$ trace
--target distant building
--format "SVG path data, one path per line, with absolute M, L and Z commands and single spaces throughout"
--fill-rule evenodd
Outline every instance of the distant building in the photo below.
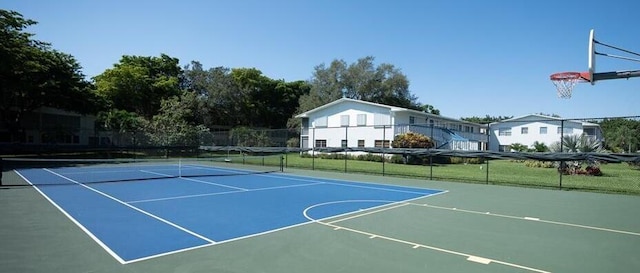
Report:
M 561 135 L 584 135 L 596 141 L 602 142 L 603 136 L 600 126 L 594 123 L 578 121 L 566 120 L 559 118 L 536 114 L 531 114 L 492 123 L 489 126 L 490 134 L 489 149 L 493 151 L 510 151 L 510 145 L 517 143 L 530 147 L 537 141 L 545 144 L 548 146 L 561 140 Z
M 427 113 L 409 109 L 346 98 L 342 98 L 295 116 L 301 119 L 301 129 L 300 144 L 301 148 L 328 147 L 390 147 L 392 141 L 396 135 L 411 132 L 419 133 L 430 137 L 436 142 L 436 148 L 458 150 L 485 150 L 487 144 L 486 125 L 479 124 Z
M 20 131 L 18 135 L 14 135 L 5 127 L 0 128 L 0 143 L 50 144 L 75 145 L 88 145 L 97 142 L 95 129 L 96 116 L 84 115 L 49 107 L 41 107 L 31 112 L 27 113 L 21 118 Z

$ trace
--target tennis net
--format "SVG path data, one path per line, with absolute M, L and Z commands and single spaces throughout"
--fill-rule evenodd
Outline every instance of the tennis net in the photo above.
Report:
M 229 176 L 262 174 L 283 171 L 284 165 L 282 155 L 266 155 L 264 156 L 249 156 L 165 159 L 46 159 L 24 158 L 6 158 L 2 160 L 3 170 L 5 174 L 2 180 L 2 186 L 20 186 L 100 183 L 131 182 L 161 179 L 218 176 Z M 29 179 L 25 179 L 28 175 Z

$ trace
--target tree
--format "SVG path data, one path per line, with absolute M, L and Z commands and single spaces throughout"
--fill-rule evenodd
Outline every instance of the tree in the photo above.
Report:
M 423 104 L 425 105 L 420 104 L 419 106 L 420 110 L 426 113 L 437 115 L 440 115 L 440 110 L 436 109 L 434 106 L 427 104 Z
M 300 97 L 297 113 L 299 114 L 344 97 L 416 110 L 422 109 L 415 96 L 409 90 L 409 82 L 406 76 L 393 65 L 385 63 L 375 66 L 373 62 L 375 58 L 370 56 L 356 60 L 356 62 L 348 65 L 344 60 L 333 60 L 328 68 L 324 63 L 316 66 L 309 82 L 311 86 L 309 93 Z M 288 128 L 296 128 L 300 126 L 299 120 L 291 118 L 288 123 Z
M 321 64 L 315 67 L 312 78 L 309 82 L 311 86 L 309 94 L 300 97 L 299 104 L 298 113 L 302 113 L 341 98 L 343 95 L 344 83 L 341 82 L 341 75 L 344 74 L 347 68 L 346 62 L 342 60 L 333 60 L 328 68 L 325 64 Z
M 243 123 L 245 119 L 244 114 L 239 107 L 240 103 L 243 99 L 243 95 L 231 75 L 229 68 L 221 67 L 216 67 L 205 70 L 200 63 L 196 61 L 192 61 L 190 65 L 185 66 L 183 80 L 183 89 L 196 93 L 202 102 L 201 106 L 198 111 L 203 120 L 203 124 L 210 128 L 218 126 L 235 126 Z
M 115 142 L 121 145 L 127 143 L 121 138 L 125 135 L 129 135 L 131 139 L 130 144 L 136 145 L 139 140 L 137 135 L 144 130 L 144 125 L 148 122 L 135 113 L 123 110 L 113 109 L 110 110 L 99 113 L 96 123 L 103 129 L 111 131 L 117 134 Z
M 182 71 L 179 65 L 179 60 L 163 54 L 159 57 L 123 56 L 118 64 L 115 64 L 113 68 L 107 70 L 94 78 L 97 93 L 108 101 L 110 107 L 136 113 L 146 118 L 150 118 L 157 113 L 160 108 L 160 104 L 163 99 L 167 99 L 171 97 L 181 95 L 180 82 Z
M 636 120 L 619 118 L 613 119 L 606 119 L 599 123 L 602 129 L 606 143 L 607 150 L 608 149 L 615 152 L 630 151 L 630 152 L 640 150 L 640 121 Z
M 549 151 L 549 147 L 543 142 L 535 141 L 532 145 L 534 151 L 537 152 L 547 152 Z
M 244 127 L 236 127 L 230 131 L 230 135 L 233 144 L 237 146 L 250 147 L 268 147 L 272 145 L 272 143 L 269 138 L 265 131 L 260 131 L 242 126 Z
M 205 70 L 199 62 L 192 61 L 190 65 L 184 67 L 183 88 L 198 93 L 203 103 L 200 114 L 207 117 L 203 120 L 206 125 L 211 127 L 220 126 L 246 126 L 268 128 L 283 128 L 286 124 L 288 118 L 292 116 L 298 106 L 298 101 L 301 95 L 309 93 L 310 86 L 305 81 L 287 82 L 280 80 L 274 80 L 263 75 L 260 70 L 253 68 L 237 68 L 233 69 L 218 67 Z
M 198 106 L 197 95 L 192 92 L 184 92 L 180 97 L 176 96 L 162 100 L 160 109 L 158 114 L 153 116 L 146 127 L 146 131 L 153 144 L 164 146 L 192 146 L 200 144 L 200 134 L 208 131 L 208 129 L 202 125 L 197 123 L 195 115 Z
M 288 83 L 283 80 L 274 80 L 263 75 L 261 71 L 254 68 L 237 68 L 231 70 L 231 76 L 245 98 L 241 102 L 240 107 L 243 113 L 247 114 L 247 120 L 242 124 L 250 126 L 265 128 L 283 128 L 286 124 L 288 118 L 292 116 L 298 105 L 298 101 L 301 95 L 308 93 L 309 87 L 303 81 Z
M 96 112 L 98 104 L 97 98 L 93 92 L 91 84 L 85 79 L 81 71 L 81 67 L 74 57 L 59 51 L 52 49 L 48 43 L 32 39 L 33 34 L 24 31 L 27 27 L 37 24 L 35 20 L 24 19 L 19 12 L 0 10 L 0 116 L 0 122 L 8 128 L 15 139 L 22 140 L 20 123 L 24 115 L 42 106 L 48 106 L 84 114 Z
M 525 152 L 529 149 L 528 148 L 527 146 L 520 143 L 514 143 L 510 145 L 510 150 L 518 152 Z
M 513 116 L 493 116 L 486 115 L 486 116 L 481 118 L 476 116 L 470 117 L 465 117 L 459 118 L 462 120 L 480 124 L 487 124 L 495 122 L 497 122 L 513 118 Z
M 558 152 L 573 153 L 602 152 L 601 143 L 595 140 L 595 138 L 591 138 L 584 134 L 580 135 L 575 134 L 571 135 L 567 135 L 563 136 L 562 141 L 553 143 L 551 148 L 553 152 Z M 583 161 L 576 161 L 562 162 L 557 171 L 567 174 L 578 174 L 603 175 L 598 166 L 598 162 L 593 160 L 587 160 Z M 587 164 L 587 167 L 585 171 L 580 170 L 583 162 Z

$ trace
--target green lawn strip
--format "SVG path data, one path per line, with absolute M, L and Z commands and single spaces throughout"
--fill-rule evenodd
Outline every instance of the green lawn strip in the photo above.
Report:
M 640 171 L 629 167 L 626 163 L 601 164 L 602 176 L 568 175 L 563 175 L 562 184 L 563 188 L 640 194 Z M 386 162 L 384 166 L 384 174 L 390 176 L 429 178 L 431 174 L 434 180 L 457 181 L 480 183 L 486 183 L 486 164 L 454 164 L 434 165 L 432 169 L 428 166 L 397 164 Z M 556 168 L 544 168 L 526 167 L 524 163 L 507 160 L 492 160 L 489 164 L 489 183 L 496 184 L 520 185 L 540 187 L 560 187 L 560 178 Z M 345 159 L 329 159 L 301 157 L 297 154 L 287 154 L 286 159 L 286 168 L 293 168 L 312 169 L 345 172 Z M 346 160 L 346 173 L 364 173 L 381 175 L 383 171 L 383 164 L 379 162 L 351 160 Z M 264 164 L 279 164 L 276 157 L 267 157 Z

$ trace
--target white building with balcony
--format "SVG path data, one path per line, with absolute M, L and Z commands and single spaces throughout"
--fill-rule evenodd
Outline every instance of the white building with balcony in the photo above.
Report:
M 560 142 L 561 136 L 576 135 L 584 135 L 596 141 L 603 142 L 603 135 L 599 124 L 575 120 L 567 120 L 559 118 L 536 114 L 530 114 L 492 123 L 489 126 L 490 134 L 489 149 L 493 151 L 510 151 L 510 145 L 517 143 L 522 144 L 531 148 L 536 141 L 549 146 L 556 142 Z
M 364 101 L 346 98 L 342 98 L 298 115 L 296 117 L 301 119 L 301 148 L 330 147 L 381 147 L 388 148 L 396 135 L 411 132 L 419 133 L 427 136 L 434 140 L 438 149 L 465 150 L 486 150 L 487 144 L 486 125 L 479 124 L 427 113 L 415 110 Z

